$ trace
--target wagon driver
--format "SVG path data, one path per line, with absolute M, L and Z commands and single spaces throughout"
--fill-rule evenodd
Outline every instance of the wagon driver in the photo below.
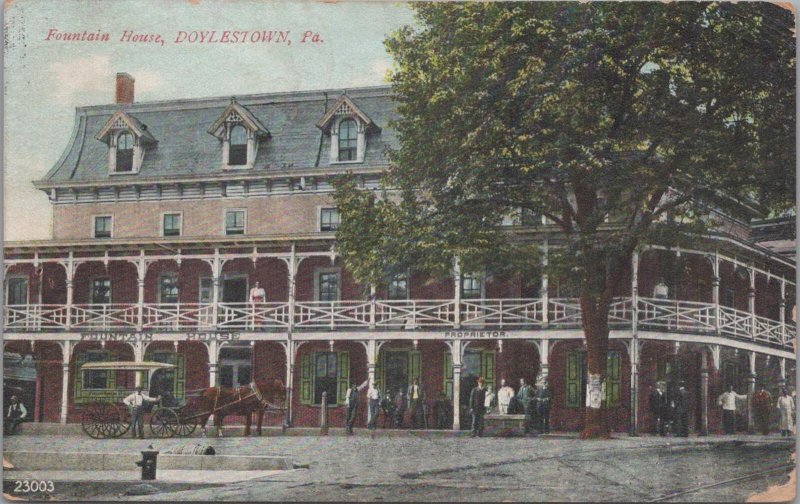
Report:
M 157 398 L 152 398 L 143 393 L 141 386 L 136 386 L 135 392 L 126 397 L 123 401 L 126 405 L 132 408 L 131 419 L 131 429 L 132 437 L 136 438 L 137 424 L 138 426 L 138 435 L 140 439 L 144 439 L 143 425 L 144 421 L 144 415 L 146 410 L 145 406 L 145 402 L 158 402 L 161 398 L 160 394 Z

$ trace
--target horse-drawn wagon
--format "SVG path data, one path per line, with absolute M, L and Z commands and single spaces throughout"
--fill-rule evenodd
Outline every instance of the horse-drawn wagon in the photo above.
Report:
M 91 362 L 83 365 L 80 371 L 127 371 L 137 373 L 136 383 L 141 383 L 146 373 L 151 396 L 161 398 L 150 408 L 148 425 L 153 436 L 161 438 L 190 436 L 200 424 L 204 428 L 212 414 L 218 431 L 224 417 L 231 414 L 242 415 L 246 418 L 245 435 L 249 435 L 253 412 L 258 414 L 258 431 L 260 435 L 264 411 L 269 407 L 282 411 L 285 391 L 282 382 L 254 382 L 234 388 L 212 387 L 186 392 L 187 400 L 179 401 L 173 397 L 169 391 L 155 387 L 154 375 L 159 371 L 173 368 L 172 363 L 118 361 L 114 362 Z M 124 403 L 110 400 L 93 402 L 82 407 L 81 422 L 84 432 L 94 439 L 122 437 L 131 427 L 131 411 Z

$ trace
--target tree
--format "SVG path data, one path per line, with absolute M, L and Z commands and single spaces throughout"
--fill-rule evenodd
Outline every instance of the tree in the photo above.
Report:
M 601 387 L 606 364 L 609 306 L 629 268 L 633 252 L 643 243 L 677 244 L 713 224 L 707 205 L 735 210 L 739 202 L 754 202 L 775 212 L 794 207 L 795 44 L 793 14 L 769 3 L 538 2 L 498 3 L 415 3 L 417 25 L 403 27 L 385 41 L 396 65 L 391 77 L 400 119 L 395 122 L 400 145 L 391 155 L 391 166 L 381 195 L 359 190 L 351 179 L 339 180 L 336 197 L 343 219 L 336 245 L 357 279 L 378 284 L 399 269 L 410 266 L 439 274 L 449 273 L 455 256 L 466 269 L 536 268 L 539 253 L 532 242 L 497 226 L 504 216 L 519 210 L 544 214 L 559 230 L 560 247 L 550 252 L 550 267 L 578 280 L 591 397 Z M 604 437 L 609 434 L 601 404 L 592 401 L 586 408 L 584 437 Z

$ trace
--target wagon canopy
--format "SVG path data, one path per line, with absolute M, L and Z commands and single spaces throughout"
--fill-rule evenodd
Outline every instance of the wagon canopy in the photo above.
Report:
M 107 370 L 130 371 L 141 371 L 145 372 L 154 371 L 160 369 L 174 368 L 175 366 L 172 364 L 157 362 L 144 362 L 122 361 L 107 361 L 105 362 L 92 362 L 86 363 L 81 366 L 81 370 Z

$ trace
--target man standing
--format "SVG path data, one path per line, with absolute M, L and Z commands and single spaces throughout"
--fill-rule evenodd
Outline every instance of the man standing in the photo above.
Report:
M 418 428 L 425 423 L 420 420 L 424 417 L 423 406 L 425 397 L 422 388 L 420 387 L 418 379 L 414 379 L 413 384 L 408 387 L 407 396 L 409 410 L 412 424 L 412 428 Z
M 142 386 L 137 386 L 134 392 L 128 396 L 123 401 L 123 403 L 132 409 L 131 416 L 131 429 L 132 437 L 136 438 L 137 432 L 137 425 L 138 427 L 138 436 L 140 439 L 144 439 L 143 427 L 144 421 L 144 415 L 146 412 L 146 402 L 157 402 L 161 399 L 160 395 L 154 398 L 148 396 L 142 392 Z
M 534 396 L 534 392 L 531 386 L 525 383 L 525 379 L 520 379 L 520 387 L 517 396 L 517 400 L 521 405 L 523 409 L 525 417 L 524 426 L 524 430 L 525 434 L 530 433 L 532 428 L 533 402 Z
M 27 411 L 25 407 L 18 399 L 17 395 L 12 395 L 10 399 L 11 403 L 8 410 L 6 418 L 7 433 L 10 435 L 14 434 L 19 424 L 21 424 L 27 415 Z
M 729 385 L 728 390 L 719 396 L 718 401 L 718 405 L 722 406 L 723 412 L 723 424 L 725 434 L 735 434 L 735 423 L 736 401 L 738 399 L 742 400 L 747 398 L 747 395 L 737 394 L 734 390 L 733 385 Z
M 377 419 L 380 406 L 380 394 L 373 381 L 370 385 L 367 393 L 368 403 L 368 428 L 371 430 L 375 430 L 377 426 Z
M 441 392 L 438 399 L 435 402 L 433 408 L 433 413 L 436 420 L 436 425 L 437 429 L 446 429 L 452 426 L 452 422 L 450 420 L 452 406 L 447 396 L 444 392 Z
M 509 407 L 515 395 L 513 388 L 507 385 L 505 379 L 501 379 L 501 387 L 498 392 L 497 396 L 500 413 L 505 415 L 509 413 Z
M 471 437 L 481 437 L 483 433 L 483 424 L 485 411 L 484 407 L 486 396 L 486 392 L 484 388 L 484 382 L 483 378 L 478 378 L 477 386 L 471 390 L 469 405 L 472 415 L 472 432 Z
M 664 436 L 666 432 L 666 423 L 667 401 L 666 395 L 664 392 L 662 382 L 659 382 L 651 392 L 649 398 L 649 409 L 654 421 L 653 433 Z
M 364 381 L 361 385 L 357 386 L 355 383 L 351 383 L 345 398 L 346 418 L 346 430 L 347 434 L 352 435 L 353 433 L 353 426 L 357 410 L 358 402 L 358 391 L 367 386 L 368 381 Z
M 680 383 L 675 400 L 675 408 L 678 422 L 677 435 L 681 437 L 688 437 L 688 422 L 689 400 L 688 390 L 686 391 L 684 383 Z
M 536 389 L 535 399 L 537 415 L 539 422 L 539 430 L 543 433 L 549 433 L 550 393 L 546 379 L 542 381 Z

